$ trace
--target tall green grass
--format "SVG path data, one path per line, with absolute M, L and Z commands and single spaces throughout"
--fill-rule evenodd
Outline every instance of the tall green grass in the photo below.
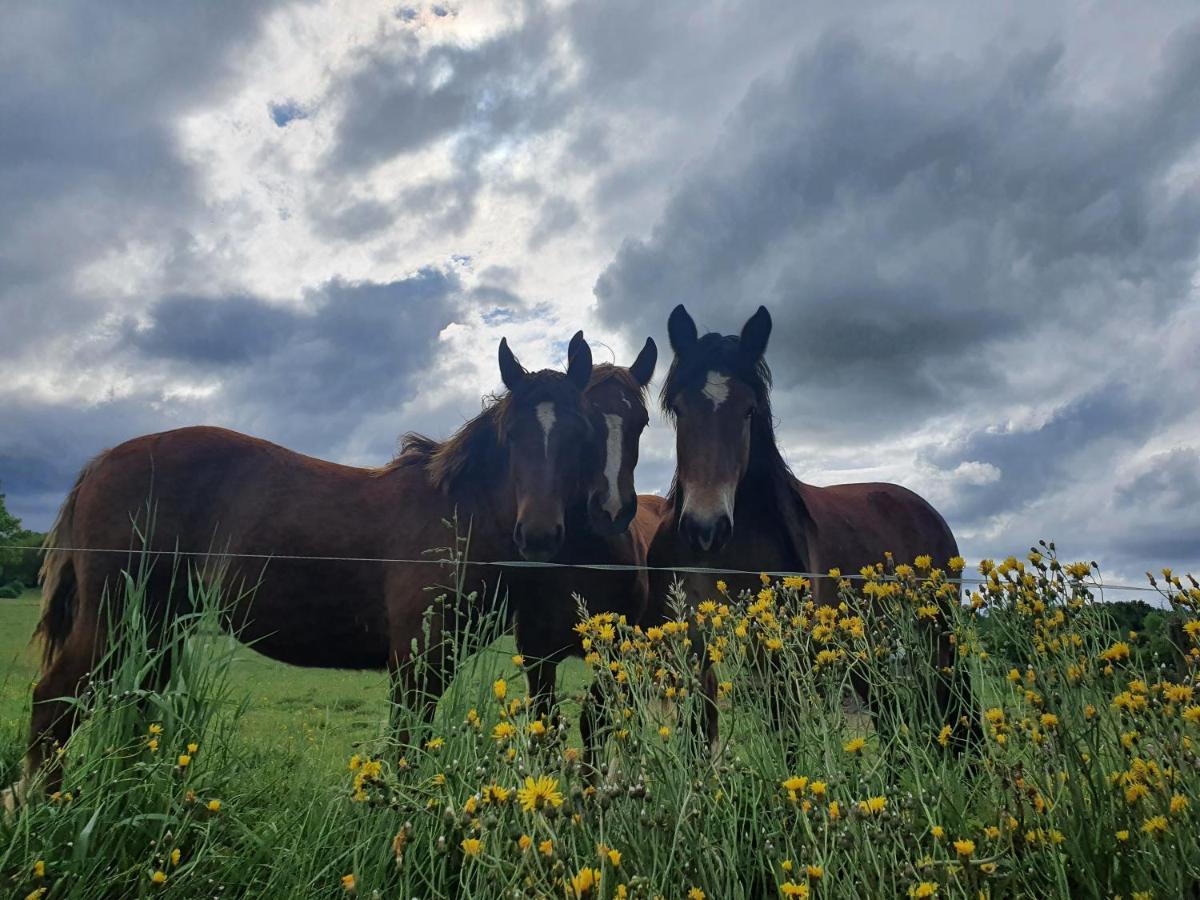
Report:
M 461 662 L 456 682 L 428 724 L 419 703 L 396 707 L 392 719 L 412 737 L 400 744 L 381 726 L 378 740 L 347 750 L 340 778 L 293 750 L 275 752 L 245 738 L 237 724 L 246 713 L 247 687 L 230 679 L 232 646 L 217 634 L 220 587 L 181 578 L 192 612 L 178 620 L 162 648 L 145 631 L 145 579 L 132 572 L 124 586 L 124 614 L 112 655 L 79 702 L 83 725 L 65 749 L 66 780 L 58 797 L 30 803 L 0 825 L 0 891 L 46 897 L 542 897 L 983 896 L 1178 897 L 1196 891 L 1200 876 L 1195 814 L 1200 800 L 1200 709 L 1193 691 L 1200 624 L 1181 629 L 1188 642 L 1162 670 L 1128 652 L 1136 637 L 1115 642 L 1089 566 L 1062 566 L 1049 550 L 983 568 L 987 581 L 961 607 L 944 571 L 883 563 L 858 581 L 841 580 L 841 607 L 817 608 L 803 579 L 787 579 L 735 597 L 715 582 L 710 603 L 677 608 L 671 622 L 647 631 L 602 614 L 579 625 L 597 681 L 607 749 L 599 773 L 588 768 L 569 722 L 537 720 L 522 693 L 521 661 L 478 651 L 504 629 L 500 615 L 474 616 L 452 639 Z M 697 649 L 716 659 L 722 738 L 713 756 L 699 748 L 693 726 L 702 703 Z M 967 720 L 942 721 L 931 692 L 947 676 L 975 688 Z M 1195 622 L 1200 589 L 1171 576 L 1159 586 L 1180 615 Z M 938 633 L 953 634 L 956 652 L 948 673 L 934 661 L 930 648 Z M 456 610 L 481 608 L 454 577 L 442 603 Z M 875 718 L 849 699 L 852 682 L 871 684 Z M 992 654 L 983 634 L 1019 658 L 1020 666 Z M 170 681 L 159 687 L 152 677 L 165 658 L 172 662 Z

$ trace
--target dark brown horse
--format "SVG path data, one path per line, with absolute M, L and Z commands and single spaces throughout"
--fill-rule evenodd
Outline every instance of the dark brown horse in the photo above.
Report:
M 510 609 L 515 613 L 517 647 L 526 659 L 526 670 L 537 715 L 551 716 L 555 707 L 554 687 L 557 665 L 567 657 L 583 655 L 580 635 L 573 629 L 580 619 L 573 593 L 582 596 L 589 613 L 613 612 L 637 623 L 646 612 L 649 583 L 644 569 L 647 545 L 645 520 L 654 517 L 653 502 L 643 509 L 634 487 L 634 472 L 638 459 L 640 436 L 648 422 L 646 391 L 657 361 L 657 347 L 649 338 L 632 366 L 596 365 L 584 397 L 594 436 L 584 451 L 584 495 L 567 510 L 567 539 L 555 563 L 638 567 L 611 571 L 576 568 L 548 569 L 505 569 Z M 597 729 L 603 712 L 596 687 L 581 719 L 581 731 L 589 765 L 595 762 Z M 568 352 L 573 357 L 583 336 L 577 335 Z
M 75 725 L 69 698 L 105 651 L 108 638 L 101 606 L 106 587 L 113 592 L 141 548 L 130 521 L 152 499 L 156 518 L 148 549 L 155 552 L 223 550 L 231 583 L 259 581 L 264 561 L 244 559 L 244 554 L 420 560 L 427 549 L 447 544 L 444 520 L 454 516 L 470 526 L 471 561 L 546 560 L 558 553 L 565 539 L 568 509 L 581 492 L 581 449 L 592 433 L 582 396 L 593 374 L 590 350 L 581 339 L 565 373 L 524 370 L 502 339 L 499 352 L 500 372 L 507 391 L 444 443 L 409 434 L 396 461 L 380 469 L 352 468 L 308 457 L 258 439 L 218 428 L 196 427 L 140 437 L 101 454 L 82 470 L 48 539 L 48 546 L 122 551 L 114 553 L 50 550 L 44 562 L 41 634 L 45 647 L 43 671 L 34 691 L 28 773 L 37 772 L 52 745 L 65 743 Z M 445 636 L 454 623 L 435 611 L 428 643 L 423 640 L 423 617 L 431 602 L 430 587 L 446 581 L 447 572 L 429 564 L 279 559 L 271 561 L 256 591 L 228 612 L 240 638 L 270 657 L 296 665 L 358 669 L 391 668 L 398 702 L 434 704 L 453 674 Z M 181 613 L 181 591 L 170 597 L 170 559 L 155 565 L 146 588 L 151 620 L 160 624 Z M 468 565 L 468 590 L 496 579 L 497 571 Z M 418 683 L 412 658 L 414 640 L 432 662 Z M 496 594 L 486 588 L 478 593 L 485 601 Z M 51 770 L 51 785 L 62 776 Z
M 674 309 L 667 324 L 674 358 L 662 391 L 663 409 L 676 425 L 677 470 L 663 517 L 648 553 L 653 602 L 662 604 L 674 576 L 653 568 L 682 566 L 761 571 L 825 572 L 836 567 L 850 574 L 884 559 L 885 551 L 901 562 L 929 553 L 939 566 L 958 554 L 956 542 L 943 517 L 916 493 L 891 483 L 864 483 L 817 487 L 800 482 L 790 471 L 777 446 L 770 402 L 771 375 L 764 358 L 771 327 L 769 312 L 761 306 L 737 335 L 699 334 L 692 318 L 681 304 Z M 935 701 L 944 722 L 954 722 L 972 710 L 968 683 L 940 682 Z M 711 746 L 718 734 L 713 672 L 705 668 L 702 727 Z M 714 576 L 687 574 L 682 577 L 691 604 L 713 594 Z M 814 582 L 814 600 L 824 604 L 838 602 L 835 580 L 821 577 Z M 948 634 L 938 633 L 935 643 L 938 668 L 953 663 L 954 649 Z M 728 576 L 729 592 L 759 587 L 757 576 Z M 870 706 L 865 684 L 855 684 Z

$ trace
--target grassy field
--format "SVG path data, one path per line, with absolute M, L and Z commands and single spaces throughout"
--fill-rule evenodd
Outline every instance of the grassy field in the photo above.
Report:
M 865 583 L 840 582 L 840 607 L 816 607 L 805 579 L 786 579 L 734 596 L 717 582 L 712 600 L 646 631 L 601 615 L 582 624 L 589 658 L 566 676 L 569 695 L 595 676 L 610 717 L 600 772 L 585 766 L 571 705 L 562 728 L 538 718 L 523 700 L 523 678 L 504 637 L 467 663 L 427 726 L 416 709 L 388 709 L 381 675 L 294 670 L 212 635 L 212 617 L 179 634 L 172 684 L 147 691 L 154 656 L 145 643 L 137 584 L 127 604 L 118 661 L 85 704 L 84 723 L 64 751 L 66 778 L 60 791 L 0 818 L 0 893 L 37 900 L 131 897 L 558 897 L 618 900 L 796 897 L 1117 897 L 1139 899 L 1194 896 L 1200 888 L 1200 803 L 1199 588 L 1167 575 L 1160 584 L 1178 620 L 1181 642 L 1170 661 L 1140 652 L 1139 636 L 1114 631 L 1110 614 L 1092 598 L 1093 569 L 1035 554 L 981 567 L 988 581 L 961 606 L 945 574 L 920 561 L 870 570 Z M 0 693 L 5 759 L 15 761 L 34 662 L 25 645 L 37 608 L 29 597 L 0 606 L 4 660 L 14 660 Z M 715 662 L 722 737 L 714 755 L 698 751 L 693 732 L 701 685 L 693 641 Z M 843 701 L 851 680 L 869 684 L 877 718 L 849 713 Z M 387 740 L 382 724 L 389 710 L 411 729 L 408 744 Z M 969 687 L 976 702 L 934 703 L 937 689 Z M 940 636 L 952 636 L 954 651 L 938 660 L 930 653 Z
M 285 753 L 326 776 L 345 769 L 346 759 L 362 745 L 380 738 L 387 724 L 388 686 L 386 673 L 301 668 L 280 663 L 231 641 L 230 679 L 248 706 L 237 718 L 239 739 L 260 752 Z M 39 649 L 31 640 L 39 616 L 40 594 L 29 590 L 17 600 L 0 600 L 0 778 L 15 779 L 13 763 L 28 727 L 31 688 L 38 675 Z M 581 660 L 570 660 L 559 668 L 559 690 L 564 698 L 564 713 L 574 723 L 578 718 L 578 695 L 589 683 L 586 668 Z M 515 651 L 511 636 L 502 637 L 483 652 L 507 662 Z M 523 694 L 523 680 L 515 679 L 513 687 L 516 696 Z

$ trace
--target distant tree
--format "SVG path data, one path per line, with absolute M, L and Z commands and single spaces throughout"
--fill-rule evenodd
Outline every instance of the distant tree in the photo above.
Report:
M 36 584 L 40 558 L 40 553 L 22 548 L 40 545 L 43 535 L 23 529 L 20 519 L 12 515 L 6 508 L 4 493 L 0 493 L 0 598 L 16 596 L 25 588 Z

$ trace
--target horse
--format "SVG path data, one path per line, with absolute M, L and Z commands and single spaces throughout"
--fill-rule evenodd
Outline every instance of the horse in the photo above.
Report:
M 645 562 L 647 545 L 645 523 L 654 516 L 652 502 L 644 507 L 634 489 L 634 472 L 638 459 L 640 437 L 649 420 L 645 395 L 657 361 L 657 346 L 649 338 L 630 368 L 607 364 L 595 365 L 584 397 L 594 436 L 584 449 L 584 491 L 567 513 L 566 541 L 554 561 L 566 564 L 567 568 L 505 570 L 509 604 L 514 614 L 517 649 L 526 661 L 525 670 L 536 716 L 550 718 L 556 709 L 555 678 L 558 664 L 568 657 L 584 655 L 580 636 L 575 629 L 580 614 L 572 595 L 579 592 L 589 613 L 611 612 L 637 623 L 645 614 L 649 596 Z M 593 772 L 598 752 L 597 734 L 605 717 L 600 689 L 594 684 L 580 722 L 586 763 Z M 602 564 L 626 567 L 612 570 L 569 568 L 573 565 Z M 569 359 L 578 350 L 581 332 L 568 348 Z M 582 574 L 586 574 L 586 590 L 579 590 Z
M 818 487 L 801 482 L 792 474 L 777 445 L 770 401 L 771 373 L 764 357 L 773 322 L 766 308 L 760 306 L 737 335 L 700 334 L 682 303 L 669 316 L 668 330 L 674 357 L 660 394 L 663 411 L 676 427 L 677 466 L 661 521 L 648 550 L 652 599 L 661 606 L 674 580 L 671 566 L 762 571 L 825 572 L 833 568 L 853 573 L 884 559 L 886 552 L 901 561 L 928 553 L 939 566 L 958 555 L 957 543 L 944 518 L 924 499 L 902 486 L 888 483 L 856 483 Z M 943 676 L 936 687 L 935 703 L 943 722 L 958 722 L 966 715 L 967 726 L 956 730 L 955 749 L 965 746 L 963 737 L 979 727 L 974 717 L 969 683 L 964 676 Z M 712 751 L 717 741 L 716 684 L 712 666 L 703 661 L 700 730 Z M 712 576 L 689 573 L 680 580 L 692 606 L 712 593 Z M 934 640 L 935 663 L 940 673 L 955 660 L 951 634 L 940 629 Z M 837 604 L 836 579 L 816 578 L 812 589 L 815 603 Z M 759 588 L 757 576 L 726 576 L 729 593 Z M 880 710 L 867 684 L 855 679 L 855 688 L 880 722 Z M 779 726 L 778 705 L 771 708 Z
M 395 704 L 418 704 L 428 719 L 453 672 L 448 646 L 458 616 L 436 605 L 425 633 L 431 594 L 445 574 L 440 566 L 420 563 L 422 553 L 447 541 L 443 521 L 456 516 L 471 523 L 465 586 L 485 585 L 489 572 L 480 563 L 515 559 L 546 560 L 558 553 L 566 538 L 567 510 L 581 483 L 582 447 L 592 435 L 583 397 L 593 372 L 590 348 L 581 337 L 565 372 L 525 370 L 502 338 L 497 356 L 505 391 L 445 442 L 408 433 L 395 460 L 380 468 L 356 468 L 313 458 L 254 437 L 215 427 L 191 427 L 135 438 L 99 455 L 82 469 L 48 536 L 42 574 L 43 608 L 38 631 L 44 645 L 42 672 L 34 691 L 24 787 L 33 774 L 45 770 L 47 791 L 61 784 L 61 769 L 49 751 L 66 743 L 76 725 L 72 698 L 104 655 L 110 637 L 107 623 L 119 621 L 122 610 L 113 608 L 122 573 L 142 551 L 155 557 L 219 546 L 229 582 L 259 582 L 255 591 L 233 598 L 225 619 L 237 625 L 235 636 L 271 658 L 299 666 L 390 670 Z M 153 634 L 162 635 L 171 618 L 185 613 L 185 597 L 171 596 L 171 567 L 154 565 L 147 580 L 147 615 Z M 154 531 L 143 540 L 130 516 L 146 506 L 150 496 L 155 513 Z M 274 555 L 265 578 L 255 554 Z M 491 602 L 486 585 L 478 602 Z

